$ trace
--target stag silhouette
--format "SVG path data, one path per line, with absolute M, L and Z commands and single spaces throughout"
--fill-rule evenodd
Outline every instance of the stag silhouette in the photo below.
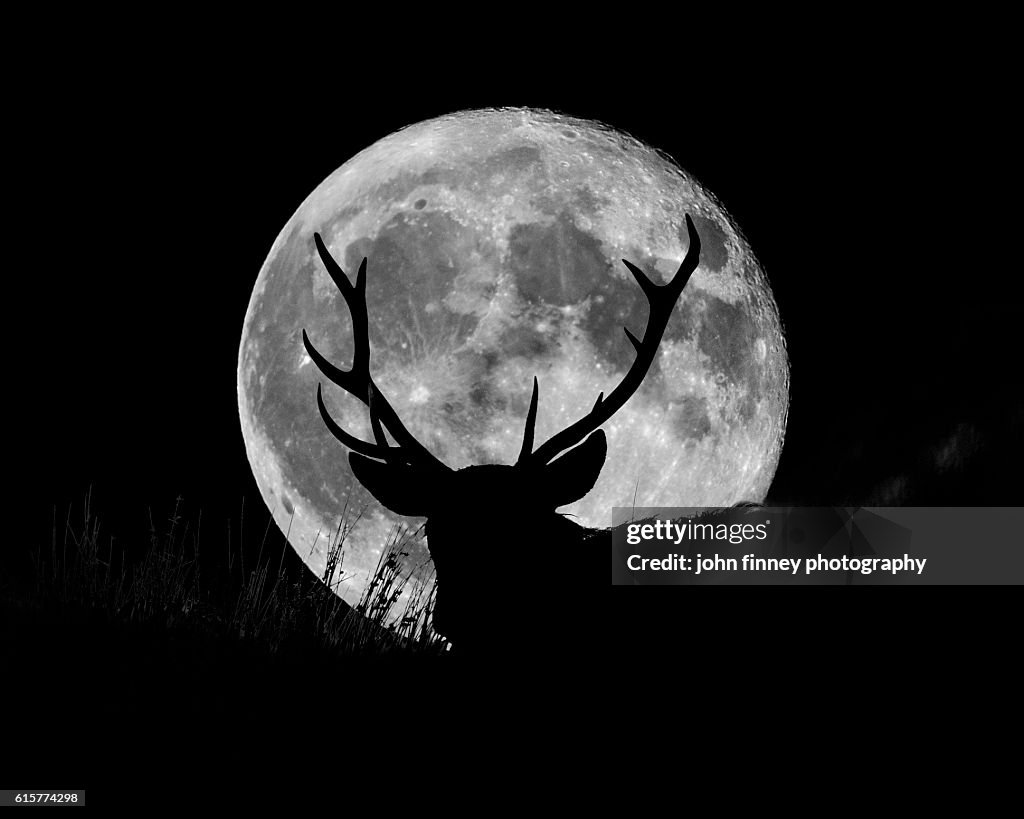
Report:
M 341 428 L 325 406 L 320 383 L 317 388 L 317 405 L 328 430 L 349 449 L 351 472 L 382 505 L 401 516 L 426 517 L 426 540 L 435 568 L 437 586 L 433 625 L 461 653 L 483 653 L 493 647 L 503 651 L 520 644 L 559 643 L 567 619 L 588 614 L 577 610 L 580 587 L 592 591 L 607 584 L 607 540 L 555 511 L 584 497 L 594 486 L 606 460 L 607 442 L 600 426 L 609 420 L 639 388 L 653 362 L 672 311 L 699 260 L 700 239 L 689 215 L 685 216 L 690 246 L 674 277 L 665 285 L 654 284 L 636 265 L 622 259 L 648 299 L 650 312 L 642 342 L 627 328 L 623 328 L 637 355 L 627 374 L 606 398 L 602 392 L 588 413 L 534 449 L 539 386 L 535 376 L 521 450 L 515 465 L 483 464 L 453 470 L 438 459 L 410 433 L 371 376 L 366 291 L 367 258 L 363 258 L 353 285 L 316 233 L 314 238 L 319 255 L 350 309 L 354 338 L 353 366 L 347 372 L 333 365 L 314 347 L 303 329 L 304 347 L 323 375 L 367 406 L 375 443 L 361 440 Z

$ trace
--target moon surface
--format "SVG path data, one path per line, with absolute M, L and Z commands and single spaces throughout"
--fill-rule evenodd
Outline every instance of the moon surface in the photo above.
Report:
M 350 367 L 354 341 L 348 309 L 316 253 L 312 235 L 317 231 L 352 280 L 363 256 L 368 258 L 367 287 L 372 373 L 410 431 L 451 467 L 516 461 L 535 374 L 540 384 L 537 445 L 590 410 L 599 392 L 609 393 L 629 368 L 635 353 L 621 327 L 643 337 L 649 303 L 620 260 L 628 259 L 661 284 L 674 273 L 688 249 L 684 214 L 691 214 L 702 241 L 701 259 L 671 318 L 655 362 L 639 391 L 605 426 L 610 451 L 593 492 L 563 511 L 590 527 L 611 525 L 612 506 L 718 506 L 764 499 L 777 466 L 787 418 L 789 369 L 778 312 L 765 276 L 743 236 L 715 197 L 662 153 L 607 126 L 538 109 L 462 111 L 407 127 L 378 141 L 342 165 L 311 193 L 280 232 L 256 280 L 244 322 L 237 371 L 239 414 L 248 457 L 259 489 L 276 522 L 310 569 L 322 576 L 330 540 L 345 509 L 363 514 L 347 533 L 338 594 L 348 602 L 358 601 L 391 533 L 417 529 L 423 520 L 399 518 L 375 502 L 348 469 L 347 450 L 328 432 L 316 408 L 316 387 L 323 382 L 326 403 L 344 429 L 373 441 L 364 406 L 325 379 L 303 350 L 302 329 L 318 349 L 341 368 Z M 422 535 L 408 541 L 406 563 L 414 578 L 425 579 L 432 568 Z M 495 497 L 493 511 L 495 527 L 517 514 Z M 510 568 L 526 560 L 510 554 Z

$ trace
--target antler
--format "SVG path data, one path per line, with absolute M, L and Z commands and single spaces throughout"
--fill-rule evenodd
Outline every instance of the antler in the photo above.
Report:
M 642 342 L 627 328 L 623 328 L 626 335 L 637 351 L 637 356 L 624 378 L 606 399 L 600 393 L 592 410 L 585 416 L 552 437 L 531 453 L 537 405 L 537 383 L 535 378 L 534 387 L 519 464 L 543 465 L 549 463 L 560 453 L 574 446 L 612 417 L 638 389 L 650 368 L 674 307 L 699 262 L 700 240 L 690 216 L 685 216 L 689 239 L 689 245 L 686 256 L 671 281 L 664 285 L 656 285 L 637 267 L 625 259 L 622 260 L 639 284 L 650 304 L 650 314 Z
M 362 259 L 354 286 L 325 246 L 319 233 L 314 233 L 314 239 L 318 252 L 328 272 L 345 299 L 351 314 L 355 347 L 351 370 L 344 371 L 330 363 L 311 343 L 304 328 L 302 334 L 304 346 L 310 357 L 327 378 L 369 407 L 371 425 L 376 443 L 366 442 L 352 435 L 339 426 L 330 414 L 323 400 L 322 385 L 318 384 L 317 393 L 318 408 L 325 423 L 333 435 L 347 447 L 363 455 L 391 462 L 417 463 L 449 471 L 448 467 L 429 452 L 406 428 L 384 395 L 372 380 L 369 368 L 370 353 L 366 296 L 366 274 L 367 258 Z M 387 428 L 399 446 L 393 448 L 387 440 L 382 427 Z

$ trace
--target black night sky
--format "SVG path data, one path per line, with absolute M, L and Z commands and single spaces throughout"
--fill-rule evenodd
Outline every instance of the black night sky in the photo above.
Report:
M 308 193 L 354 153 L 405 125 L 461 109 L 510 106 L 546 108 L 611 124 L 666 152 L 718 197 L 744 233 L 769 278 L 786 331 L 792 384 L 786 440 L 769 501 L 809 505 L 1018 505 L 1023 414 L 1019 386 L 1019 273 L 994 252 L 998 239 L 970 203 L 977 178 L 961 164 L 948 118 L 949 96 L 961 93 L 956 66 L 943 54 L 909 57 L 892 41 L 870 49 L 814 40 L 820 44 L 766 50 L 743 61 L 662 60 L 655 64 L 632 45 L 589 56 L 586 70 L 549 60 L 543 48 L 529 61 L 484 53 L 439 62 L 398 54 L 356 54 L 339 44 L 330 70 L 318 74 L 282 59 L 230 55 L 214 45 L 91 49 L 56 79 L 16 92 L 26 111 L 36 176 L 25 216 L 36 224 L 19 271 L 9 271 L 13 346 L 7 355 L 20 421 L 7 429 L 15 452 L 21 544 L 49 543 L 54 518 L 77 513 L 88 490 L 104 530 L 123 544 L 146 538 L 150 519 L 165 521 L 180 495 L 185 517 L 199 514 L 217 549 L 245 506 L 244 538 L 256 549 L 269 518 L 250 471 L 238 423 L 235 374 L 239 339 L 251 288 L 276 235 Z M 795 647 L 772 630 L 737 642 L 728 617 L 774 594 L 764 589 L 746 599 L 622 602 L 594 617 L 608 624 L 607 661 L 641 656 L 647 639 L 673 642 L 672 657 L 696 658 L 716 649 L 718 637 L 769 662 L 769 652 Z M 649 636 L 650 623 L 676 621 L 706 625 L 699 634 Z M 276 694 L 266 690 L 245 700 L 269 723 Z M 803 617 L 803 601 L 773 609 L 780 623 Z M 11 578 L 26 567 L 11 547 Z M 838 614 L 852 624 L 868 614 Z

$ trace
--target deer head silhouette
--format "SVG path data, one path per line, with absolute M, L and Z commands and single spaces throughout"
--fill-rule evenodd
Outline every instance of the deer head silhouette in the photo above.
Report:
M 460 649 L 478 649 L 489 643 L 507 643 L 523 631 L 536 633 L 549 607 L 539 602 L 531 609 L 539 585 L 531 576 L 559 574 L 523 557 L 532 554 L 531 543 L 573 549 L 592 532 L 555 511 L 585 496 L 595 486 L 607 454 L 606 436 L 599 427 L 610 419 L 638 389 L 653 362 L 674 306 L 699 262 L 700 240 L 691 218 L 686 216 L 690 248 L 672 280 L 657 286 L 635 265 L 622 259 L 648 299 L 651 311 L 642 341 L 627 328 L 623 328 L 637 355 L 625 377 L 606 398 L 602 392 L 590 412 L 534 449 L 539 387 L 535 376 L 520 454 L 514 465 L 484 464 L 453 470 L 433 455 L 410 433 L 371 376 L 366 291 L 366 258 L 361 262 L 354 286 L 316 233 L 315 244 L 326 269 L 345 299 L 351 314 L 354 337 L 353 364 L 349 371 L 340 370 L 317 351 L 303 329 L 303 341 L 309 356 L 326 377 L 367 406 L 375 442 L 364 441 L 341 428 L 329 413 L 318 384 L 317 403 L 324 422 L 332 434 L 351 451 L 348 457 L 353 474 L 380 503 L 398 515 L 426 518 L 427 545 L 435 566 L 437 585 L 434 627 Z M 504 595 L 514 595 L 517 605 L 509 605 Z M 594 568 L 605 563 L 590 555 Z M 395 442 L 388 442 L 385 428 Z

